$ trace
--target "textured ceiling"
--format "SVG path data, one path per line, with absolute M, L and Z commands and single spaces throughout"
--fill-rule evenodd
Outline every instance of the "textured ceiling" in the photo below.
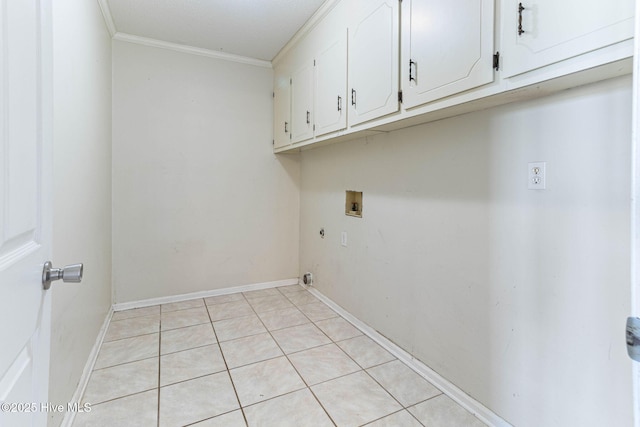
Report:
M 137 36 L 264 60 L 272 60 L 284 45 L 321 5 L 324 0 L 107 0 L 116 31 Z

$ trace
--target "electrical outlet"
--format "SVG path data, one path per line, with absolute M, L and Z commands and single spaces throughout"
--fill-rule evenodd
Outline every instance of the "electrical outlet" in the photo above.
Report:
M 345 231 L 344 230 L 341 234 L 341 245 L 345 247 L 347 246 L 347 232 Z
M 546 162 L 529 162 L 528 165 L 528 189 L 537 190 L 546 190 Z

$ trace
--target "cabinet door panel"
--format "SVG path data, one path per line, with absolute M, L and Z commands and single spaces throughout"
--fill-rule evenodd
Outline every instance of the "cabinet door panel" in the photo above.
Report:
M 398 66 L 399 54 L 398 50 L 399 38 L 399 6 L 397 0 L 376 1 L 364 14 L 349 28 L 349 85 L 351 89 L 349 96 L 349 123 L 353 125 L 367 121 L 398 111 Z
M 318 136 L 346 128 L 346 116 L 347 66 L 347 42 L 346 33 L 318 54 L 316 61 L 316 70 L 315 123 L 315 135 Z
M 579 0 L 526 0 L 522 1 L 504 0 L 502 37 L 504 46 L 504 70 L 506 76 L 511 76 L 547 65 L 625 40 L 633 37 L 634 20 L 634 0 L 587 1 Z M 523 32 L 519 35 L 520 16 Z M 519 11 L 520 2 L 524 9 Z
M 290 79 L 288 76 L 276 74 L 274 81 L 274 147 L 277 148 L 283 147 L 291 144 L 290 131 L 291 126 L 290 111 Z
M 494 21 L 494 0 L 458 0 L 452 1 L 430 0 L 408 0 L 403 3 L 403 52 L 402 75 L 404 102 L 408 108 L 470 89 L 493 81 L 493 70 L 492 66 Z
M 293 73 L 291 83 L 291 101 L 292 121 L 291 130 L 293 143 L 304 141 L 313 137 L 313 119 L 312 115 L 313 99 L 313 61 L 307 61 L 304 66 Z

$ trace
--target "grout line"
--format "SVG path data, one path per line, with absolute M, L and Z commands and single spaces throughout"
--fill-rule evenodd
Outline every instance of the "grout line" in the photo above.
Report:
M 236 387 L 232 377 L 230 373 L 229 367 L 225 356 L 219 341 L 217 333 L 213 325 L 213 321 L 211 321 L 211 316 L 209 312 L 208 306 L 205 304 L 207 311 L 212 327 L 215 338 L 218 344 L 219 350 L 226 368 L 226 372 L 231 384 L 242 415 L 245 423 L 248 427 L 248 422 L 240 401 Z
M 309 390 L 309 391 L 318 403 L 331 422 L 336 426 L 337 426 L 337 424 L 333 419 L 329 413 L 319 400 L 311 388 L 311 387 L 305 379 L 300 373 L 289 357 L 289 353 L 288 355 L 281 346 L 280 344 L 275 338 L 272 333 L 266 326 L 262 320 L 261 318 L 260 320 L 263 324 L 263 325 L 268 332 L 272 339 L 280 349 L 290 365 L 294 370 L 298 376 L 302 381 L 305 385 L 307 390 Z M 281 329 L 278 330 L 280 330 L 287 329 L 285 328 Z M 308 319 L 306 315 L 304 316 Z M 290 354 L 294 354 L 296 353 L 292 353 Z M 263 402 L 259 402 L 257 403 L 261 403 Z M 313 322 L 310 323 L 313 324 Z M 329 340 L 331 340 L 330 337 Z M 301 325 L 296 325 L 299 326 Z M 320 346 L 315 346 L 318 347 Z M 305 350 L 300 350 L 303 351 Z M 278 397 L 280 396 L 275 396 Z
M 160 318 L 158 327 L 159 331 L 158 346 L 158 377 L 157 382 L 158 380 L 157 393 L 157 427 L 160 427 L 160 421 L 161 399 L 161 392 L 160 388 L 161 384 L 161 367 L 162 355 L 161 351 L 162 321 L 162 309 L 160 305 L 159 309 L 160 313 Z

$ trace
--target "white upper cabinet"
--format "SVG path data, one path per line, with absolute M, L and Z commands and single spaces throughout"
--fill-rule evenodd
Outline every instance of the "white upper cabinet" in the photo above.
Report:
M 348 58 L 349 80 L 349 124 L 353 125 L 361 123 L 398 111 L 399 107 L 398 96 L 399 86 L 398 77 L 399 45 L 399 0 L 362 0 L 358 2 L 357 12 L 349 27 L 349 47 Z
M 607 46 L 633 37 L 634 23 L 634 0 L 525 0 L 521 1 L 503 0 L 501 13 L 503 17 L 502 36 L 502 44 L 505 76 L 509 77 Z
M 401 65 L 403 100 L 406 109 L 458 93 L 492 82 L 494 78 L 493 62 L 494 34 L 494 0 L 404 0 L 402 7 L 402 61 Z
M 303 66 L 293 73 L 291 79 L 291 122 L 292 143 L 295 143 L 310 139 L 314 136 L 313 127 L 313 92 L 314 70 L 313 59 L 305 62 Z
M 327 47 L 318 53 L 315 63 L 316 75 L 315 108 L 315 135 L 319 136 L 346 128 L 347 122 L 347 101 L 346 97 L 347 89 L 347 35 L 345 29 L 339 37 L 327 44 Z
M 288 74 L 284 75 L 276 72 L 274 80 L 274 140 L 274 148 L 277 149 L 291 144 L 290 129 L 291 129 L 290 108 L 290 78 Z

